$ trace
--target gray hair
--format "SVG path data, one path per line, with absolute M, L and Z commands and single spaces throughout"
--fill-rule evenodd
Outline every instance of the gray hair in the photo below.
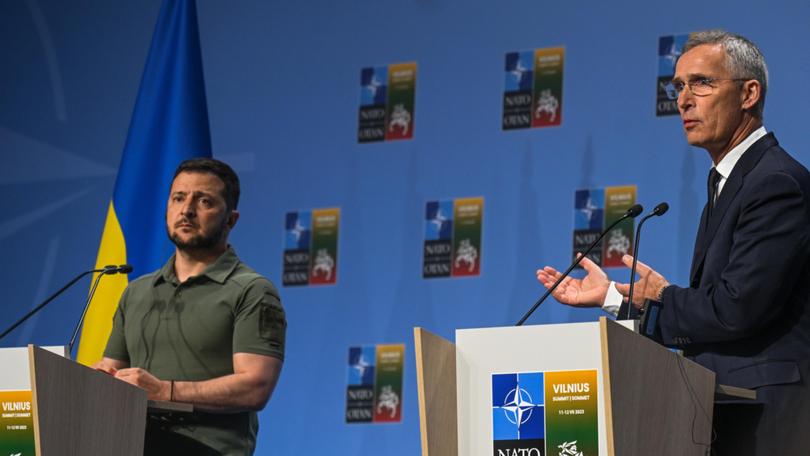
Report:
M 758 47 L 752 42 L 744 37 L 721 30 L 710 30 L 691 33 L 682 51 L 684 53 L 700 45 L 722 45 L 726 56 L 725 63 L 726 67 L 732 74 L 734 78 L 753 79 L 759 81 L 761 88 L 761 94 L 758 103 L 754 106 L 752 114 L 762 120 L 766 93 L 768 85 L 768 72 L 764 57 Z

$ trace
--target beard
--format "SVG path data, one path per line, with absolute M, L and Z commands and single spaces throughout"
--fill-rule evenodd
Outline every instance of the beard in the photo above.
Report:
M 221 240 L 227 225 L 227 219 L 215 229 L 215 230 L 208 234 L 201 234 L 193 236 L 186 240 L 181 239 L 179 235 L 175 232 L 174 233 L 167 227 L 167 234 L 171 242 L 181 251 L 205 251 L 214 248 Z

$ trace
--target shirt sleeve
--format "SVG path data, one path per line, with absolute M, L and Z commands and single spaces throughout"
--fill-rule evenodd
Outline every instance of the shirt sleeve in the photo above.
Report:
M 614 316 L 617 316 L 623 299 L 622 295 L 618 291 L 615 286 L 615 282 L 611 281 L 602 306 L 602 309 L 606 312 Z
M 233 337 L 233 353 L 250 353 L 270 356 L 283 360 L 284 356 L 286 328 L 287 324 L 284 310 L 281 304 L 278 292 L 271 282 L 263 278 L 259 278 L 250 283 L 244 292 L 236 310 Z
M 126 344 L 125 335 L 125 328 L 124 326 L 125 320 L 126 300 L 129 292 L 127 288 L 122 295 L 113 318 L 113 323 L 112 328 L 103 356 L 128 363 L 130 359 Z

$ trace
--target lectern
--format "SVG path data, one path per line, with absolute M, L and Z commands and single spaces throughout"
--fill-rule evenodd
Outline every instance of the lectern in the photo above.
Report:
M 63 357 L 63 347 L 52 347 L 48 350 L 30 345 L 26 348 L 0 348 L 0 362 L 3 372 L 0 376 L 0 401 L 3 406 L 0 430 L 0 454 L 39 455 L 143 455 L 147 398 L 145 391 Z
M 605 317 L 597 322 L 457 330 L 455 344 L 420 328 L 414 328 L 422 451 L 423 456 L 541 456 L 705 455 L 711 443 L 712 408 L 715 389 L 714 373 Z

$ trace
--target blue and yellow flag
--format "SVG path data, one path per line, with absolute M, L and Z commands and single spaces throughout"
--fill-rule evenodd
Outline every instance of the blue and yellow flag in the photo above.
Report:
M 195 4 L 193 0 L 165 0 L 161 8 L 146 63 L 101 240 L 96 266 L 127 263 L 133 266 L 133 278 L 159 269 L 173 251 L 165 226 L 165 213 L 168 194 L 175 169 L 185 159 L 211 155 L 211 145 Z M 102 280 L 88 311 L 81 336 L 77 360 L 84 364 L 92 364 L 101 358 L 112 327 L 112 319 L 120 297 L 129 282 L 125 275 L 113 275 Z

